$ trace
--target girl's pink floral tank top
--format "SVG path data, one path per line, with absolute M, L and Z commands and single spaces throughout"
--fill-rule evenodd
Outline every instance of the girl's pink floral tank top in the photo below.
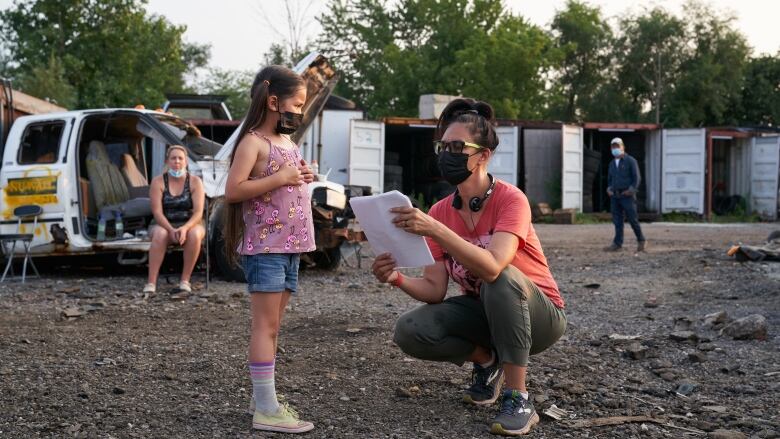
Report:
M 238 252 L 243 255 L 251 255 L 265 253 L 303 253 L 315 250 L 314 231 L 308 184 L 304 183 L 299 186 L 283 186 L 242 203 L 244 226 L 244 237 Z M 249 132 L 269 142 L 270 148 L 268 166 L 259 178 L 267 177 L 278 171 L 283 166 L 298 166 L 302 158 L 297 145 L 292 149 L 286 149 L 272 143 L 269 138 L 254 132 Z

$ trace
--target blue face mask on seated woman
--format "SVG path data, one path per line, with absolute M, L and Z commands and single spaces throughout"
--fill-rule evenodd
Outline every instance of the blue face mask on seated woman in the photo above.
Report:
M 168 174 L 171 176 L 176 178 L 184 176 L 184 175 L 186 172 L 186 170 L 184 169 L 176 170 L 172 169 L 168 169 Z

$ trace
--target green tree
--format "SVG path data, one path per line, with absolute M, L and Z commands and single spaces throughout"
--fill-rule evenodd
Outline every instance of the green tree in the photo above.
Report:
M 163 17 L 145 14 L 145 0 L 22 0 L 0 13 L 0 38 L 14 62 L 12 74 L 15 78 L 30 77 L 35 69 L 47 65 L 50 54 L 55 53 L 61 63 L 64 80 L 75 89 L 77 107 L 96 107 L 129 106 L 140 102 L 152 107 L 164 101 L 164 93 L 181 91 L 184 87 L 184 75 L 193 69 L 205 65 L 208 57 L 208 47 L 189 44 L 182 41 L 185 26 L 174 26 Z
M 600 8 L 590 6 L 586 3 L 576 0 L 568 0 L 564 9 L 557 12 L 552 22 L 551 27 L 555 47 L 560 51 L 561 60 L 556 70 L 551 107 L 548 114 L 557 119 L 568 121 L 581 120 L 588 116 L 587 110 L 604 106 L 602 101 L 593 102 L 593 98 L 599 88 L 604 82 L 610 67 L 609 53 L 612 42 L 612 31 L 602 15 Z
M 744 84 L 740 101 L 733 110 L 732 119 L 737 120 L 739 124 L 774 126 L 780 125 L 780 51 L 774 56 L 767 55 L 751 59 L 746 67 L 744 79 Z
M 458 79 L 457 88 L 463 95 L 476 97 L 492 104 L 498 116 L 505 118 L 541 118 L 544 105 L 544 78 L 542 73 L 549 68 L 548 53 L 551 49 L 551 42 L 548 36 L 539 28 L 530 24 L 521 17 L 508 15 L 502 18 L 494 30 L 486 34 L 477 33 L 468 39 L 464 48 L 456 52 L 456 62 L 448 68 L 449 76 Z
M 234 119 L 238 119 L 243 118 L 247 111 L 250 101 L 250 89 L 254 79 L 255 72 L 250 71 L 230 70 L 214 68 L 209 69 L 206 77 L 195 86 L 196 90 L 201 93 L 226 95 L 227 97 L 225 102 Z
M 500 0 L 403 0 L 393 3 L 380 0 L 333 0 L 329 5 L 327 14 L 320 19 L 323 29 L 319 42 L 321 50 L 332 57 L 343 74 L 338 92 L 364 105 L 372 117 L 391 115 L 417 116 L 419 95 L 432 93 L 467 95 L 486 100 L 494 104 L 500 117 L 529 117 L 538 115 L 543 85 L 539 72 L 548 66 L 547 53 L 550 48 L 549 37 L 538 28 L 504 10 Z
M 613 97 L 617 98 L 623 93 L 623 102 L 617 104 L 630 112 L 623 115 L 623 120 L 648 120 L 642 108 L 648 103 L 653 122 L 659 123 L 664 122 L 663 114 L 667 105 L 665 98 L 673 89 L 681 73 L 681 67 L 687 56 L 688 48 L 684 22 L 661 8 L 654 8 L 639 16 L 624 16 L 620 23 L 620 36 L 617 40 L 612 53 L 613 64 L 618 66 L 616 76 L 611 79 L 620 92 Z
M 749 60 L 750 50 L 744 35 L 733 27 L 734 17 L 712 9 L 701 3 L 692 2 L 686 5 L 685 20 L 689 25 L 690 44 L 694 48 L 681 65 L 681 74 L 676 82 L 669 110 L 668 121 L 671 126 L 708 126 L 738 123 L 729 110 L 740 105 L 744 75 Z
M 61 61 L 52 54 L 50 56 L 46 65 L 38 66 L 33 67 L 29 72 L 19 79 L 18 87 L 27 93 L 40 98 L 45 99 L 66 108 L 71 108 L 76 104 L 77 94 L 75 89 L 65 78 L 65 72 Z

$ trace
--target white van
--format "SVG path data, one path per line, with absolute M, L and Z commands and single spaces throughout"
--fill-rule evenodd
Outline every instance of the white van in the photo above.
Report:
M 34 233 L 31 252 L 35 256 L 114 254 L 122 264 L 145 264 L 150 243 L 145 233 L 152 217 L 148 195 L 150 179 L 163 172 L 165 151 L 170 144 L 181 144 L 188 149 L 190 172 L 203 178 L 209 207 L 209 234 L 210 254 L 224 276 L 239 280 L 243 275 L 240 270 L 227 264 L 222 250 L 221 229 L 221 208 L 225 180 L 232 143 L 224 146 L 203 137 L 193 124 L 170 114 L 142 109 L 94 109 L 20 117 L 14 121 L 4 149 L 0 171 L 0 213 L 0 234 L 15 233 L 17 222 L 12 213 L 16 207 L 29 204 L 40 205 L 43 209 L 35 230 L 29 230 L 33 222 L 23 223 L 21 233 Z M 318 251 L 310 257 L 321 265 L 334 267 L 340 258 L 338 250 L 343 241 L 359 235 L 348 229 L 345 219 L 346 198 L 344 186 L 329 182 L 310 184 L 314 206 Z M 305 126 L 315 117 L 335 85 L 336 75 L 323 56 L 312 54 L 296 67 L 306 77 L 309 93 L 304 110 Z

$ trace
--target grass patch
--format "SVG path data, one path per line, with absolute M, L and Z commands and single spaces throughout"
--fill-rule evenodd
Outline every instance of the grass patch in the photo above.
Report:
M 606 218 L 602 215 L 589 213 L 583 213 L 579 212 L 581 213 L 576 213 L 575 224 L 593 224 L 612 223 L 611 219 Z
M 698 214 L 685 212 L 672 212 L 662 214 L 662 220 L 665 222 L 687 223 L 706 222 Z

